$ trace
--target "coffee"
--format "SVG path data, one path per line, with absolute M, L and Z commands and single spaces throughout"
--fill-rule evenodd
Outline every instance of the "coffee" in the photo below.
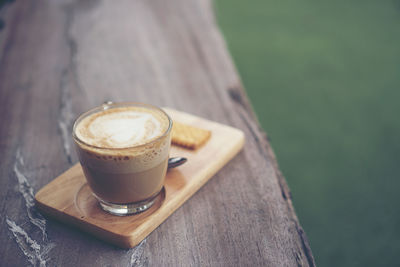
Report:
M 108 204 L 112 205 L 116 204 L 125 205 L 147 202 L 153 199 L 159 193 L 163 186 L 169 157 L 171 120 L 162 110 L 151 106 L 139 104 L 113 104 L 95 110 L 81 116 L 74 125 L 74 138 L 77 145 L 77 149 L 81 164 L 89 185 L 97 198 L 101 201 L 102 207 Z

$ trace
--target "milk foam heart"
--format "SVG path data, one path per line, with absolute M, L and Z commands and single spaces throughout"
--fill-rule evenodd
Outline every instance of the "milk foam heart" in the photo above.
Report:
M 125 107 L 123 108 L 115 108 L 92 114 L 85 118 L 77 125 L 76 132 L 79 139 L 90 145 L 106 148 L 125 148 L 140 145 L 148 142 L 162 135 L 166 130 L 168 126 L 168 120 L 162 116 L 163 114 L 140 107 Z

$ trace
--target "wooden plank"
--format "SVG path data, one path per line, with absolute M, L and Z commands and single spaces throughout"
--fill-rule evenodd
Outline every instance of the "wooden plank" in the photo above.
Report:
M 188 162 L 179 168 L 168 171 L 163 192 L 159 196 L 155 204 L 148 210 L 140 214 L 133 216 L 120 217 L 108 214 L 102 211 L 87 184 L 81 167 L 78 163 L 45 186 L 35 196 L 37 207 L 43 213 L 58 220 L 75 226 L 99 238 L 123 248 L 129 248 L 137 245 L 148 235 L 163 222 L 197 191 L 242 149 L 244 142 L 244 135 L 240 130 L 224 125 L 206 120 L 189 114 L 170 109 L 165 109 L 174 121 L 198 127 L 211 131 L 211 138 L 201 148 L 193 150 L 172 146 L 169 154 L 173 157 L 177 156 L 187 158 Z
M 294 212 L 289 189 L 277 166 L 273 152 L 253 113 L 215 21 L 211 0 L 163 0 L 79 1 L 16 1 L 4 7 L 1 13 L 6 25 L 0 33 L 0 113 L 1 118 L 0 137 L 0 152 L 2 156 L 0 163 L 0 238 L 0 260 L 7 265 L 23 266 L 30 262 L 34 264 L 85 266 L 104 266 L 151 265 L 155 266 L 220 265 L 314 266 L 314 260 L 305 235 Z M 242 129 L 246 136 L 246 145 L 243 151 L 137 247 L 130 250 L 121 250 L 51 220 L 43 219 L 33 205 L 33 194 L 59 174 L 77 162 L 70 135 L 72 122 L 79 113 L 105 101 L 139 101 L 161 106 L 167 106 Z

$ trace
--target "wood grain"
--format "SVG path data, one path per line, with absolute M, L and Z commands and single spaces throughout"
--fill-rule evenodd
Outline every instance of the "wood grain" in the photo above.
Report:
M 41 212 L 60 221 L 73 225 L 92 234 L 98 238 L 124 248 L 130 248 L 137 245 L 148 235 L 163 222 L 197 191 L 243 148 L 244 136 L 240 130 L 171 109 L 165 109 L 175 123 L 177 122 L 199 127 L 212 133 L 209 141 L 199 149 L 191 150 L 175 146 L 171 147 L 170 156 L 183 156 L 188 159 L 187 163 L 177 169 L 173 169 L 168 171 L 165 181 L 164 189 L 152 207 L 148 210 L 137 215 L 121 217 L 111 215 L 102 211 L 85 180 L 82 168 L 79 163 L 74 166 L 49 183 L 35 195 L 36 205 Z
M 27 264 L 65 266 L 186 266 L 201 265 L 224 266 L 314 266 L 314 260 L 306 236 L 299 223 L 293 208 L 290 192 L 280 172 L 266 136 L 259 126 L 215 21 L 211 0 L 126 0 L 114 1 L 76 0 L 54 1 L 37 0 L 33 1 L 15 1 L 5 6 L 0 13 L 6 25 L 0 32 L 0 114 L 1 118 L 0 137 L 0 204 L 0 257 L 1 265 L 23 266 Z M 160 106 L 167 106 L 241 129 L 246 135 L 246 148 L 137 247 L 130 250 L 119 249 L 51 220 L 44 220 L 37 212 L 32 201 L 35 192 L 77 162 L 70 135 L 72 121 L 80 113 L 107 100 L 144 102 Z

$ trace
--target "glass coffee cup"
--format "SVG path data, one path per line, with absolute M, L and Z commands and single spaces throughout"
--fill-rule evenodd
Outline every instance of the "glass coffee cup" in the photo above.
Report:
M 103 210 L 115 215 L 127 215 L 139 213 L 151 207 L 163 187 L 167 170 L 171 137 L 172 120 L 164 111 L 157 107 L 146 104 L 130 102 L 123 103 L 108 103 L 82 114 L 75 122 L 73 128 L 73 136 L 81 165 L 88 184 Z

